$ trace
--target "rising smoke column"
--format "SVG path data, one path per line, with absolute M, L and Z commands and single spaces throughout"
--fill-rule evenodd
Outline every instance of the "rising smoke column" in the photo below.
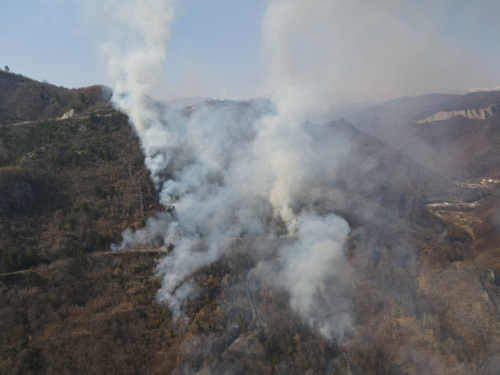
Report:
M 163 213 L 148 221 L 146 228 L 133 233 L 125 231 L 123 243 L 115 250 L 120 251 L 132 244 L 148 242 L 159 235 L 163 237 L 165 244 L 174 243 L 175 249 L 160 260 L 157 272 L 164 280 L 157 296 L 158 301 L 169 305 L 176 320 L 182 317 L 182 306 L 197 288 L 185 279 L 196 270 L 215 261 L 230 248 L 231 241 L 211 241 L 211 239 L 274 235 L 264 223 L 267 217 L 281 218 L 286 224 L 289 234 L 297 238 L 294 244 L 283 246 L 279 251 L 283 269 L 278 275 L 282 285 L 290 294 L 291 307 L 328 338 L 341 339 L 353 328 L 349 300 L 344 297 L 343 273 L 350 268 L 344 256 L 344 242 L 350 228 L 344 220 L 333 215 L 322 217 L 299 206 L 298 196 L 311 185 L 323 180 L 325 173 L 334 173 L 335 152 L 325 155 L 317 155 L 311 130 L 306 126 L 306 117 L 315 110 L 315 93 L 300 74 L 304 66 L 297 70 L 294 44 L 297 31 L 305 33 L 324 12 L 323 2 L 316 1 L 317 8 L 305 0 L 271 1 L 263 22 L 264 50 L 270 71 L 275 110 L 236 130 L 221 113 L 204 108 L 187 117 L 172 109 L 163 109 L 147 98 L 146 94 L 166 62 L 166 48 L 170 39 L 170 26 L 175 14 L 174 1 L 156 0 L 107 0 L 99 3 L 109 32 L 109 40 L 102 46 L 108 62 L 108 75 L 113 84 L 113 104 L 127 114 L 140 139 L 145 156 L 145 163 L 159 192 L 160 201 L 166 208 L 175 205 L 175 218 Z M 304 14 L 310 22 L 298 29 Z
M 272 0 L 269 4 L 262 21 L 263 53 L 269 68 L 269 80 L 273 94 L 272 99 L 276 106 L 276 115 L 265 118 L 255 141 L 255 146 L 259 151 L 261 157 L 267 159 L 272 183 L 269 192 L 269 201 L 277 212 L 288 224 L 289 232 L 296 234 L 297 241 L 291 245 L 284 245 L 280 250 L 283 267 L 280 275 L 283 285 L 290 295 L 290 306 L 327 338 L 341 340 L 354 329 L 350 300 L 345 296 L 348 289 L 346 284 L 351 268 L 344 255 L 344 243 L 349 233 L 349 225 L 345 220 L 332 214 L 324 217 L 308 211 L 298 212 L 294 209 L 299 195 L 319 181 L 325 183 L 324 174 L 329 174 L 334 181 L 335 167 L 346 147 L 343 139 L 329 145 L 333 149 L 323 154 L 318 154 L 317 146 L 307 125 L 307 118 L 322 110 L 321 105 L 322 87 L 316 88 L 310 78 L 319 61 L 310 66 L 310 58 L 322 58 L 316 54 L 303 59 L 303 46 L 313 45 L 313 49 L 327 49 L 324 38 L 314 39 L 321 34 L 330 21 L 335 2 L 319 0 Z

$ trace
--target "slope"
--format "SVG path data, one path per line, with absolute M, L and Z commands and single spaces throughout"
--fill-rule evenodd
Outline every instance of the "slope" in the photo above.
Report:
M 346 290 L 358 328 L 347 343 L 328 342 L 290 309 L 287 294 L 271 276 L 282 267 L 277 251 L 279 243 L 290 239 L 239 239 L 232 244 L 232 251 L 212 265 L 199 269 L 191 278 L 199 294 L 187 303 L 185 321 L 174 322 L 168 309 L 153 301 L 160 282 L 154 277 L 156 261 L 161 255 L 156 250 L 117 254 L 106 253 L 107 243 L 119 241 L 119 233 L 128 227 L 140 228 L 146 218 L 160 211 L 137 139 L 127 124 L 127 117 L 115 112 L 90 115 L 94 108 L 89 104 L 82 109 L 82 117 L 60 121 L 50 120 L 3 128 L 2 142 L 7 155 L 0 170 L 0 193 L 4 201 L 0 215 L 4 271 L 0 278 L 0 373 L 162 373 L 187 374 L 195 373 L 380 374 L 494 374 L 497 369 L 495 360 L 500 352 L 498 316 L 500 264 L 491 261 L 494 215 L 490 205 L 498 200 L 493 183 L 488 191 L 460 185 L 419 164 L 400 151 L 340 120 L 321 126 L 309 124 L 316 152 L 321 155 L 339 138 L 348 146 L 333 169 L 302 192 L 299 204 L 322 215 L 334 212 L 346 218 L 352 228 L 345 250 L 353 270 L 352 289 Z M 214 101 L 210 105 L 181 112 L 188 116 L 196 110 L 224 111 L 234 127 L 244 126 L 263 110 L 259 104 Z M 322 291 L 328 304 L 328 288 L 336 288 L 334 279 Z M 468 217 L 472 235 L 462 219 Z
M 497 178 L 500 172 L 496 163 L 499 156 L 500 131 L 499 112 L 496 105 L 500 102 L 500 93 L 494 91 L 473 93 L 462 96 L 456 96 L 432 94 L 422 97 L 398 99 L 354 115 L 347 118 L 358 128 L 369 133 L 406 154 L 426 167 L 446 177 L 461 180 L 476 180 L 482 178 Z M 416 123 L 435 114 L 470 110 L 478 111 L 492 107 L 490 115 L 483 119 L 470 118 L 459 115 L 452 115 L 443 121 Z

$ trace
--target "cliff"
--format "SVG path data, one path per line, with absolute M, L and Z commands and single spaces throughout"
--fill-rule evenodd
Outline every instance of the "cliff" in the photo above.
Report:
M 500 104 L 496 103 L 491 105 L 486 108 L 478 109 L 469 109 L 453 111 L 441 111 L 434 114 L 426 118 L 415 121 L 416 124 L 431 123 L 431 122 L 444 121 L 460 116 L 473 120 L 486 120 L 492 117 L 494 112 L 499 110 Z

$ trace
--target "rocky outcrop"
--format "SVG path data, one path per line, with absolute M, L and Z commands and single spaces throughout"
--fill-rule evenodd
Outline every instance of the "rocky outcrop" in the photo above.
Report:
M 433 115 L 426 118 L 415 121 L 416 124 L 431 123 L 431 122 L 444 121 L 460 116 L 473 120 L 486 120 L 492 117 L 494 112 L 499 110 L 500 104 L 493 104 L 486 108 L 478 109 L 470 109 L 454 111 L 448 111 L 450 112 L 442 111 L 438 112 Z
M 63 120 L 68 119 L 74 116 L 75 114 L 75 112 L 72 108 L 71 110 L 63 114 L 63 116 L 59 119 Z

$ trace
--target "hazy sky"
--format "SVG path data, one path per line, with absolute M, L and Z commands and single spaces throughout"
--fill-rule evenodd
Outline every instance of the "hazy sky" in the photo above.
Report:
M 351 0 L 311 1 L 311 6 L 324 3 L 338 4 L 327 8 L 329 25 L 314 29 L 312 34 L 321 37 L 305 38 L 301 35 L 295 37 L 304 44 L 313 43 L 302 50 L 298 47 L 298 70 L 308 70 L 318 73 L 314 79 L 328 83 L 321 89 L 330 95 L 344 94 L 350 100 L 390 98 L 402 95 L 484 86 L 500 86 L 500 50 L 497 43 L 500 38 L 500 0 L 445 0 L 439 1 L 417 0 Z M 183 2 L 173 27 L 173 39 L 168 52 L 169 57 L 162 83 L 155 91 L 156 96 L 186 96 L 199 95 L 224 98 L 243 98 L 266 94 L 266 66 L 262 54 L 261 22 L 267 5 L 267 0 L 192 0 Z M 12 71 L 40 80 L 46 80 L 57 85 L 75 87 L 107 83 L 104 65 L 99 53 L 99 29 L 86 18 L 81 5 L 86 0 L 0 0 L 0 66 L 8 65 Z M 311 31 L 299 20 L 294 20 L 297 31 L 307 34 Z M 313 61 L 322 60 L 321 67 Z M 315 19 L 308 23 L 314 27 Z

